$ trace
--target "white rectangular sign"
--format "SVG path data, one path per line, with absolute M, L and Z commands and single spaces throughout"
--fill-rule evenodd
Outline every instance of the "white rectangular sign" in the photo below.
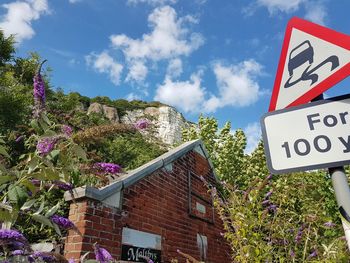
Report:
M 150 248 L 154 249 L 161 250 L 161 236 L 141 231 L 136 230 L 129 228 L 124 227 L 122 231 L 122 244 L 126 244 L 131 245 L 137 247 Z
M 325 168 L 345 165 L 350 163 L 350 95 L 348 95 L 310 103 L 295 107 L 271 112 L 264 115 L 261 120 L 262 131 L 267 162 L 270 172 L 274 174 Z

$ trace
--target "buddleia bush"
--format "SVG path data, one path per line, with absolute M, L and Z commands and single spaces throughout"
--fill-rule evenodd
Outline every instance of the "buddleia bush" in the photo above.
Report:
M 184 140 L 202 139 L 214 164 L 215 171 L 219 178 L 220 184 L 217 191 L 215 186 L 208 186 L 213 194 L 216 207 L 224 224 L 225 231 L 224 235 L 231 247 L 232 262 L 347 262 L 350 257 L 338 213 L 337 205 L 328 172 L 324 170 L 271 176 L 268 171 L 262 141 L 251 154 L 245 154 L 246 138 L 242 130 L 232 133 L 230 123 L 226 123 L 222 129 L 219 129 L 217 119 L 200 117 L 198 130 L 193 127 L 184 131 Z
M 75 132 L 73 128 L 65 124 L 56 124 L 47 117 L 45 81 L 40 73 L 41 64 L 34 77 L 33 84 L 34 103 L 32 109 L 32 116 L 30 120 L 30 128 L 26 129 L 26 133 L 17 132 L 16 137 L 10 136 L 5 138 L 0 136 L 0 221 L 1 225 L 0 234 L 0 260 L 6 260 L 10 259 L 16 262 L 26 261 L 33 262 L 69 262 L 60 253 L 45 253 L 32 250 L 30 243 L 44 240 L 60 244 L 63 240 L 62 238 L 68 229 L 78 231 L 72 222 L 67 219 L 68 207 L 63 198 L 63 194 L 67 191 L 71 194 L 74 187 L 92 184 L 97 186 L 109 183 L 108 176 L 116 176 L 121 173 L 122 169 L 119 165 L 105 161 L 96 162 L 88 156 L 84 143 L 89 136 L 98 137 L 104 137 L 110 133 L 136 132 L 136 128 L 113 126 L 103 126 L 99 129 L 90 128 L 85 131 Z M 86 262 L 114 262 L 110 254 L 96 243 L 91 249 L 95 252 L 96 260 Z M 13 140 L 13 144 L 20 144 L 24 149 L 20 156 L 11 157 L 8 151 L 15 147 L 10 145 L 9 140 Z M 81 262 L 85 259 L 70 259 L 70 262 Z

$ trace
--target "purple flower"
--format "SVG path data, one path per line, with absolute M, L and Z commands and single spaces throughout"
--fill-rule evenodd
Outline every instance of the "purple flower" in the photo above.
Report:
M 271 205 L 267 208 L 269 212 L 271 212 L 275 213 L 277 209 L 277 206 L 273 204 Z
M 75 263 L 75 262 L 74 258 L 70 258 L 68 261 L 68 263 Z
M 40 186 L 41 182 L 40 180 L 36 179 L 32 179 L 29 181 L 31 181 L 33 185 L 38 186 Z
M 43 156 L 49 154 L 53 149 L 54 148 L 57 141 L 57 139 L 53 137 L 47 137 L 42 139 L 37 143 L 37 147 L 36 147 L 39 154 Z
M 324 226 L 330 228 L 334 227 L 335 225 L 336 227 L 336 224 L 332 222 L 329 221 L 329 222 L 324 223 Z
M 52 217 L 51 215 L 51 221 L 53 222 L 62 228 L 67 229 L 73 228 L 74 227 L 74 223 L 72 222 L 68 219 L 57 215 L 53 215 Z
M 33 258 L 40 259 L 45 262 L 56 262 L 56 258 L 53 256 L 47 253 L 41 252 L 37 252 L 39 251 L 35 252 L 31 255 L 32 257 Z M 30 261 L 29 257 L 28 258 Z
M 268 180 L 272 179 L 272 174 L 268 175 L 266 179 Z
M 31 263 L 35 262 L 35 260 L 33 256 L 31 255 L 30 255 L 26 258 L 29 260 L 27 261 Z
M 135 124 L 135 127 L 140 130 L 142 130 L 148 128 L 149 124 L 150 124 L 148 120 L 146 119 L 142 119 L 138 120 Z
M 100 247 L 98 244 L 95 244 L 94 247 L 94 251 L 96 260 L 101 263 L 107 263 L 113 260 L 114 260 L 110 253 L 105 249 Z
M 5 229 L 0 229 L 0 244 L 2 245 L 6 244 L 10 244 L 16 241 L 25 242 L 26 240 L 24 236 L 18 231 L 17 230 Z
M 21 255 L 25 254 L 24 253 L 24 251 L 22 250 L 15 250 L 10 253 L 14 256 Z
M 153 263 L 155 262 L 151 259 L 149 259 L 147 263 Z
M 39 71 L 34 77 L 33 80 L 33 91 L 34 99 L 38 101 L 39 101 L 44 104 L 45 102 L 46 97 L 45 94 L 45 85 L 41 75 Z
M 72 184 L 59 181 L 54 181 L 53 184 L 55 185 L 59 188 L 63 190 L 68 191 L 73 189 L 73 185 Z
M 311 252 L 310 255 L 308 257 L 309 259 L 317 256 L 318 255 L 317 250 L 313 250 L 312 254 Z
M 303 231 L 305 227 L 304 223 L 299 229 L 295 238 L 295 242 L 298 244 L 301 242 Z
M 15 142 L 19 143 L 19 142 L 23 140 L 24 137 L 25 136 L 22 135 L 18 136 L 15 140 Z
M 265 195 L 265 199 L 267 199 L 271 196 L 273 191 L 272 190 L 270 191 Z
M 120 173 L 122 169 L 120 165 L 112 163 L 95 163 L 93 166 L 93 168 L 97 170 L 99 174 L 115 174 Z
M 270 200 L 264 200 L 262 203 L 263 206 L 269 205 L 270 204 Z
M 292 249 L 290 252 L 290 255 L 293 259 L 295 257 L 295 253 Z
M 298 234 L 297 234 L 295 238 L 295 243 L 299 244 L 301 241 L 302 237 L 302 233 Z
M 66 125 L 63 125 L 61 128 L 62 133 L 63 133 L 65 136 L 70 137 L 72 136 L 73 130 L 70 126 Z
M 14 249 L 19 249 L 17 250 L 22 249 L 23 249 L 25 245 L 23 242 L 15 241 L 11 243 L 11 244 Z
M 45 93 L 45 86 L 44 82 L 40 73 L 42 65 L 47 61 L 45 59 L 40 65 L 37 72 L 34 77 L 33 80 L 33 87 L 34 105 L 34 109 L 33 113 L 35 118 L 38 118 L 45 108 L 45 102 L 46 98 Z

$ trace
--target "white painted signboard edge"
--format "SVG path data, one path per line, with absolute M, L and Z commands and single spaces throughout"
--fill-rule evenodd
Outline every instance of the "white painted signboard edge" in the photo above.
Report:
M 265 124 L 265 119 L 273 115 L 281 114 L 286 112 L 297 111 L 297 110 L 312 107 L 323 104 L 331 103 L 335 101 L 339 101 L 344 100 L 350 98 L 350 94 L 346 94 L 348 95 L 344 95 L 336 97 L 300 105 L 289 108 L 278 110 L 266 113 L 262 116 L 260 121 L 262 132 L 262 136 L 264 144 L 264 148 L 267 164 L 269 171 L 273 174 L 281 174 L 295 172 L 313 170 L 327 168 L 337 167 L 346 165 L 350 163 L 350 159 L 348 160 L 323 163 L 312 165 L 301 166 L 293 168 L 283 169 L 277 170 L 273 168 L 268 140 L 267 132 Z

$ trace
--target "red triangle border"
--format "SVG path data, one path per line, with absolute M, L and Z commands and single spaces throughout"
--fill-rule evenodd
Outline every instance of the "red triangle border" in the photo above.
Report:
M 341 47 L 350 51 L 350 36 L 333 30 L 308 21 L 297 17 L 294 17 L 288 22 L 282 47 L 281 53 L 272 94 L 269 109 L 269 111 L 274 111 L 276 108 L 277 101 L 283 73 L 291 36 L 292 30 L 294 28 Z M 299 105 L 310 101 L 345 78 L 350 74 L 350 62 L 341 68 L 307 92 L 287 106 L 288 107 Z

